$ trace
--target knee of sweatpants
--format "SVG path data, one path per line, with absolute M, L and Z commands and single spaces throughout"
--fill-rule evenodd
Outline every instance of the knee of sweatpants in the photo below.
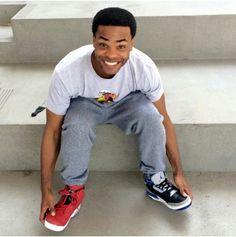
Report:
M 84 114 L 74 115 L 76 114 L 69 115 L 71 114 L 66 115 L 62 128 L 61 137 L 66 139 L 71 140 L 70 138 L 75 139 L 78 141 L 82 141 L 80 140 L 83 139 L 88 140 L 85 138 L 87 138 L 92 142 L 94 141 L 95 137 L 95 130 L 96 122 L 90 117 L 85 113 Z
M 100 117 L 98 111 L 99 111 L 93 103 L 88 99 L 80 97 L 79 97 L 72 100 L 70 105 L 67 111 L 65 116 L 63 125 L 64 127 L 73 126 L 84 126 L 91 127 L 95 126 L 98 122 Z
M 136 117 L 137 115 L 138 120 L 145 123 L 146 124 L 151 124 L 162 123 L 164 118 L 163 115 L 161 115 L 155 106 L 151 103 L 145 105 L 140 108 L 137 108 L 137 110 L 135 114 Z
M 163 117 L 159 112 L 158 110 L 154 105 L 144 94 L 140 92 L 136 92 L 132 97 L 133 100 L 131 100 L 130 101 L 129 110 L 130 110 L 132 114 L 133 112 L 135 117 L 142 121 L 142 120 L 146 122 L 146 121 L 150 121 L 151 122 L 154 120 L 159 119 L 157 120 L 163 122 Z M 134 101 L 132 101 L 135 100 L 135 104 Z
M 154 134 L 158 133 L 158 134 L 162 133 L 164 129 L 163 121 L 163 117 L 154 107 L 154 111 L 153 109 L 149 110 L 142 111 L 137 112 L 134 119 L 132 123 L 131 121 L 131 132 L 133 132 L 137 134 L 141 133 L 144 134 Z
M 69 127 L 88 128 L 93 128 L 97 123 L 97 116 L 93 110 L 89 108 L 88 103 L 90 103 L 85 100 L 84 99 L 83 103 L 79 101 L 78 102 L 75 100 L 68 109 L 66 114 L 64 120 L 63 124 L 62 129 L 68 129 Z

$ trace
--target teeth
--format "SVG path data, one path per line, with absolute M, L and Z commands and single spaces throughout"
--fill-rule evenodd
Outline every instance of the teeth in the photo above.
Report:
M 117 64 L 119 62 L 111 62 L 105 61 L 106 64 L 110 66 L 113 66 Z

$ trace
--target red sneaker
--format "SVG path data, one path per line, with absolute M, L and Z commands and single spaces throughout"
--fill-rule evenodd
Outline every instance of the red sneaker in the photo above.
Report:
M 53 216 L 50 214 L 47 215 L 45 219 L 45 224 L 44 222 L 45 227 L 51 230 L 56 231 L 61 231 L 65 229 L 69 222 L 71 218 L 75 216 L 79 211 L 81 204 L 82 201 L 84 197 L 84 187 L 83 185 L 79 186 L 75 185 L 71 186 L 66 185 L 64 189 L 58 192 L 61 196 L 60 200 L 59 201 L 55 206 L 55 210 L 56 214 L 57 215 Z

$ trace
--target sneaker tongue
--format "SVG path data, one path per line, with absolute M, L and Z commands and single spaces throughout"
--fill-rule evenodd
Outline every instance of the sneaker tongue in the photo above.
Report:
M 166 177 L 165 176 L 164 172 L 162 171 L 157 173 L 153 175 L 152 175 L 151 179 L 154 184 L 157 185 L 164 181 Z
M 66 196 L 65 200 L 64 201 L 64 205 L 69 205 L 71 203 L 72 199 L 72 197 L 70 196 Z

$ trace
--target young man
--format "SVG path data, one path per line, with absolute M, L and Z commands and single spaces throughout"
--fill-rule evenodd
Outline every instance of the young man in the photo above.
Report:
M 140 170 L 143 172 L 147 195 L 154 200 L 162 202 L 168 207 L 174 210 L 181 210 L 190 206 L 192 194 L 183 174 L 174 128 L 166 110 L 164 93 L 159 73 L 153 61 L 146 55 L 133 47 L 136 30 L 136 21 L 132 14 L 126 10 L 119 8 L 107 8 L 98 12 L 94 18 L 92 27 L 93 35 L 93 44 L 82 47 L 68 54 L 56 67 L 53 74 L 47 104 L 47 121 L 44 132 L 41 150 L 41 186 L 42 196 L 40 220 L 46 227 L 55 231 L 61 231 L 66 227 L 72 217 L 78 212 L 84 196 L 84 187 L 88 174 L 88 165 L 91 148 L 95 138 L 94 128 L 97 124 L 106 123 L 115 124 L 127 134 L 134 133 L 138 136 L 140 151 Z M 54 198 L 52 192 L 52 178 L 59 151 L 63 164 L 61 176 L 66 188 L 60 191 L 61 199 L 54 207 Z M 177 187 L 170 183 L 165 175 L 165 158 L 166 154 L 172 167 L 174 180 Z

